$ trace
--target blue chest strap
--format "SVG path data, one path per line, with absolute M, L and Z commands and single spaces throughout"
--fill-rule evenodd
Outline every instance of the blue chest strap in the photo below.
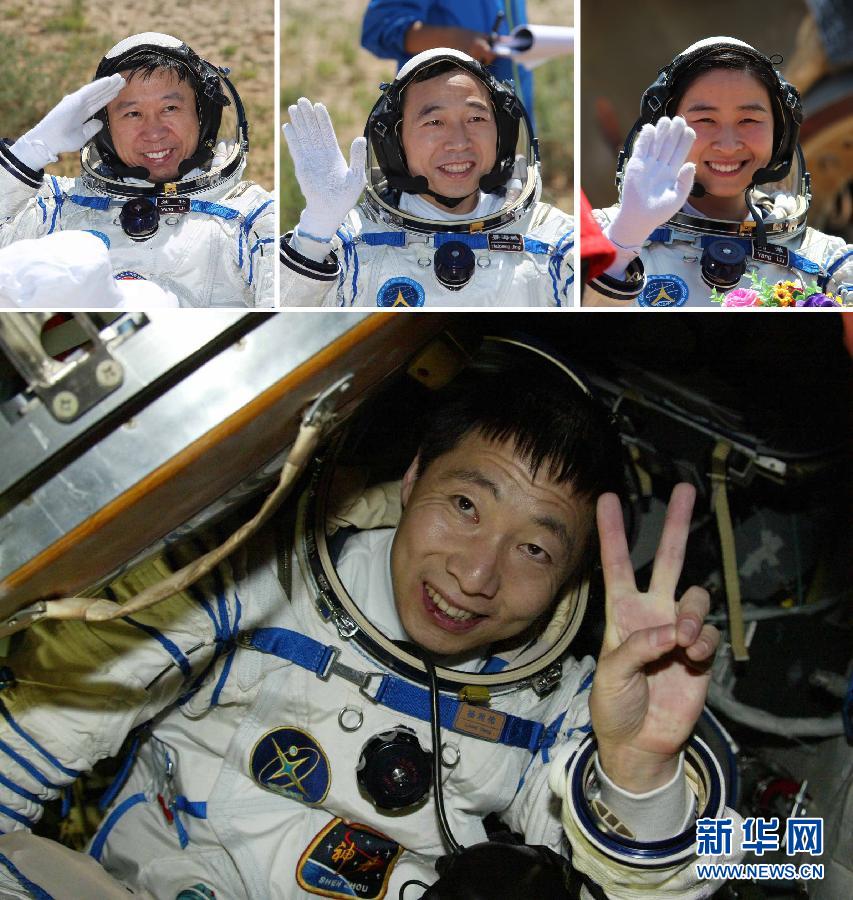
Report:
M 430 235 L 433 245 L 436 249 L 449 242 L 456 241 L 464 244 L 473 250 L 481 249 L 490 250 L 488 235 L 483 233 L 470 234 L 465 233 L 437 232 Z M 361 242 L 369 246 L 406 247 L 406 232 L 399 230 L 387 232 L 364 232 L 360 237 Z M 523 240 L 524 244 L 524 251 L 532 254 L 547 255 L 552 252 L 552 247 L 546 242 L 524 236 Z
M 821 273 L 821 266 L 795 251 L 788 249 L 789 266 L 795 268 L 808 274 L 817 275 Z M 705 235 L 700 238 L 700 244 L 703 250 L 716 241 L 721 239 L 731 241 L 742 247 L 748 255 L 753 256 L 753 242 L 751 238 L 728 237 L 722 237 L 714 235 Z M 672 228 L 664 227 L 659 227 L 649 236 L 648 240 L 654 243 L 671 243 L 673 238 Z
M 339 648 L 323 644 L 303 634 L 282 628 L 261 628 L 241 636 L 240 643 L 258 651 L 270 654 L 293 663 L 314 673 L 325 681 L 334 673 L 360 684 L 361 692 L 372 701 L 396 711 L 428 722 L 430 718 L 430 699 L 428 691 L 401 678 L 385 673 L 362 673 L 337 663 Z M 545 735 L 545 726 L 539 722 L 479 707 L 472 707 L 442 693 L 438 699 L 442 727 L 468 734 L 471 732 L 456 727 L 459 715 L 482 714 L 497 720 L 503 719 L 500 734 L 495 742 L 525 749 L 533 753 L 540 749 Z
M 240 211 L 224 205 L 202 200 L 190 200 L 190 212 L 198 212 L 219 217 L 228 220 L 240 217 Z M 96 197 L 74 194 L 70 194 L 67 198 L 76 205 L 101 211 L 108 210 L 112 202 L 109 197 Z

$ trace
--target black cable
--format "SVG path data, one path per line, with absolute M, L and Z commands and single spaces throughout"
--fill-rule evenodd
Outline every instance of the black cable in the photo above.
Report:
M 750 185 L 745 192 L 744 196 L 746 204 L 755 222 L 756 242 L 762 245 L 767 244 L 767 237 L 762 215 L 752 200 L 752 191 L 753 185 Z
M 400 900 L 403 900 L 404 893 L 409 886 L 416 885 L 428 889 L 430 888 L 430 885 L 416 879 L 410 879 L 401 885 L 399 895 Z
M 431 729 L 433 758 L 432 777 L 435 800 L 441 832 L 445 842 L 453 854 L 460 852 L 465 848 L 455 840 L 447 820 L 444 804 L 441 777 L 441 766 L 442 762 L 441 749 L 439 694 L 435 667 L 427 653 L 422 650 L 420 654 L 428 673 L 431 708 Z

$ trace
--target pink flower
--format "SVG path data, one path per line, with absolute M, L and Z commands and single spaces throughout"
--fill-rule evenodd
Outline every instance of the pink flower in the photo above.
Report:
M 725 295 L 722 305 L 725 307 L 746 307 L 760 305 L 760 294 L 755 290 L 747 288 L 736 288 Z

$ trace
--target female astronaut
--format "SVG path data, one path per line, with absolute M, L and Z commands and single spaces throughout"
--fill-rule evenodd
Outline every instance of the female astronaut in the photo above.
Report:
M 586 288 L 583 305 L 636 305 L 655 308 L 712 305 L 712 291 L 726 292 L 764 278 L 769 285 L 790 282 L 808 293 L 810 289 L 853 300 L 853 250 L 843 240 L 808 228 L 809 180 L 797 140 L 803 110 L 797 90 L 779 75 L 770 59 L 746 43 L 730 37 L 713 37 L 694 43 L 667 65 L 643 95 L 640 116 L 625 144 L 618 165 L 619 204 L 594 214 L 618 253 L 614 263 Z

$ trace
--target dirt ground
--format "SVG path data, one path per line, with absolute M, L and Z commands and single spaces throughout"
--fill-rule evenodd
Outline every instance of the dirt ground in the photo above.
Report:
M 250 158 L 246 176 L 272 190 L 274 182 L 274 0 L 203 0 L 138 0 L 132 3 L 107 3 L 90 0 L 3 0 L 0 18 L 0 134 L 18 136 L 52 108 L 60 98 L 90 80 L 103 53 L 125 36 L 144 31 L 160 31 L 180 37 L 205 59 L 231 69 L 230 76 L 242 98 L 250 125 Z M 80 170 L 74 154 L 69 154 L 49 170 L 58 174 L 73 174 Z

